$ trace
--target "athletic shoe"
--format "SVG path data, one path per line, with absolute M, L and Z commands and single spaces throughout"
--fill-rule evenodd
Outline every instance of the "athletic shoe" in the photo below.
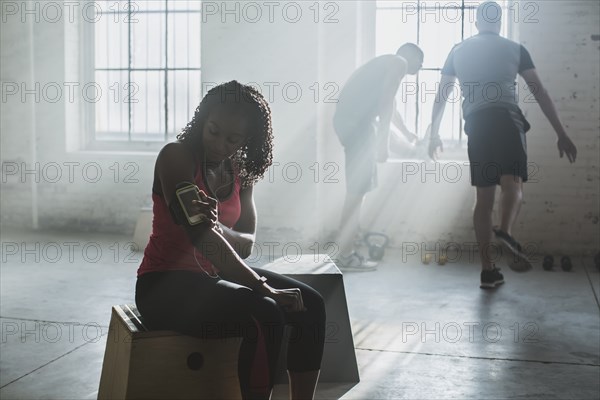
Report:
M 495 227 L 492 229 L 497 239 L 504 245 L 510 249 L 511 253 L 513 253 L 523 257 L 526 255 L 522 253 L 522 246 L 510 235 L 502 230 Z
M 366 261 L 363 256 L 356 252 L 353 252 L 347 256 L 340 256 L 335 262 L 339 269 L 343 271 L 352 272 L 363 272 L 372 271 L 376 270 L 378 263 L 370 261 Z
M 481 281 L 480 288 L 484 289 L 493 288 L 503 283 L 504 283 L 504 279 L 503 275 L 499 271 L 501 270 L 493 265 L 493 269 L 489 270 L 482 270 L 481 275 Z
M 523 252 L 522 247 L 512 236 L 500 229 L 494 228 L 493 230 L 496 237 L 507 251 L 507 259 L 509 267 L 516 272 L 526 272 L 532 269 L 533 267 L 531 263 L 527 258 L 526 254 Z

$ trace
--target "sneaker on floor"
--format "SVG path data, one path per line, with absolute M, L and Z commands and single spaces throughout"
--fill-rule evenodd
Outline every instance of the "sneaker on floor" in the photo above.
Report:
M 481 279 L 480 288 L 484 289 L 493 288 L 505 282 L 503 276 L 500 272 L 499 273 L 500 269 L 494 266 L 492 270 L 482 270 L 481 275 Z
M 337 260 L 336 259 L 336 264 L 340 270 L 349 272 L 372 271 L 376 270 L 378 263 L 370 261 L 366 261 L 364 257 L 356 252 L 353 252 L 347 256 L 339 256 Z
M 509 267 L 516 272 L 526 272 L 532 269 L 533 267 L 531 263 L 527 258 L 526 254 L 523 252 L 522 247 L 512 236 L 500 229 L 494 228 L 493 230 L 497 239 L 502 243 L 503 248 L 507 250 L 507 254 L 506 254 Z

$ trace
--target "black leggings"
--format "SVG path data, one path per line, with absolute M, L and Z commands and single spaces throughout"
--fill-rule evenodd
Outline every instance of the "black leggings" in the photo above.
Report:
M 258 274 L 267 277 L 269 285 L 277 289 L 297 287 L 301 289 L 304 304 L 307 310 L 303 312 L 286 312 L 273 301 L 244 286 L 220 279 L 212 279 L 202 272 L 176 271 L 146 273 L 137 279 L 135 300 L 138 309 L 148 327 L 155 330 L 172 330 L 195 337 L 212 338 L 235 336 L 243 336 L 239 360 L 239 374 L 241 391 L 245 399 L 267 397 L 273 386 L 285 324 L 290 325 L 292 330 L 288 346 L 287 369 L 294 372 L 319 370 L 323 352 L 326 317 L 323 298 L 318 292 L 305 284 L 279 274 L 253 267 Z M 251 369 L 258 342 L 257 321 L 264 338 L 268 362 L 268 386 L 256 387 L 250 383 Z

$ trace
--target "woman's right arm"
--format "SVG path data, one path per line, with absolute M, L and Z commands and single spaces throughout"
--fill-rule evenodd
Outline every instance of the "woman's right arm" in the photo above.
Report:
M 210 223 L 206 223 L 190 226 L 186 221 L 182 221 L 181 227 L 185 230 L 193 245 L 217 268 L 224 279 L 241 284 L 259 292 L 263 295 L 273 298 L 280 305 L 290 311 L 299 311 L 303 309 L 302 301 L 299 289 L 281 290 L 274 289 L 262 281 L 260 276 L 245 264 L 227 241 L 212 227 Z M 163 148 L 159 154 L 156 167 L 164 199 L 169 209 L 173 206 L 173 202 L 177 201 L 175 193 L 178 185 L 183 182 L 194 182 L 193 172 L 195 168 L 194 161 L 189 151 L 185 149 L 182 143 L 170 143 Z

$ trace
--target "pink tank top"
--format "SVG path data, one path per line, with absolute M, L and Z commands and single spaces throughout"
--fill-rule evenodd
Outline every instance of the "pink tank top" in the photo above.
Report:
M 209 260 L 204 257 L 200 251 L 193 246 L 183 227 L 174 223 L 169 210 L 163 196 L 152 193 L 153 207 L 152 233 L 144 252 L 144 256 L 137 272 L 137 277 L 149 272 L 184 270 L 215 275 L 218 271 Z M 228 228 L 232 228 L 237 222 L 241 214 L 240 193 L 241 185 L 239 175 L 235 173 L 234 187 L 229 197 L 223 201 L 218 202 L 218 220 Z M 206 193 L 210 193 L 204 181 L 202 174 L 202 168 L 198 168 L 198 172 L 195 177 L 195 184 Z

